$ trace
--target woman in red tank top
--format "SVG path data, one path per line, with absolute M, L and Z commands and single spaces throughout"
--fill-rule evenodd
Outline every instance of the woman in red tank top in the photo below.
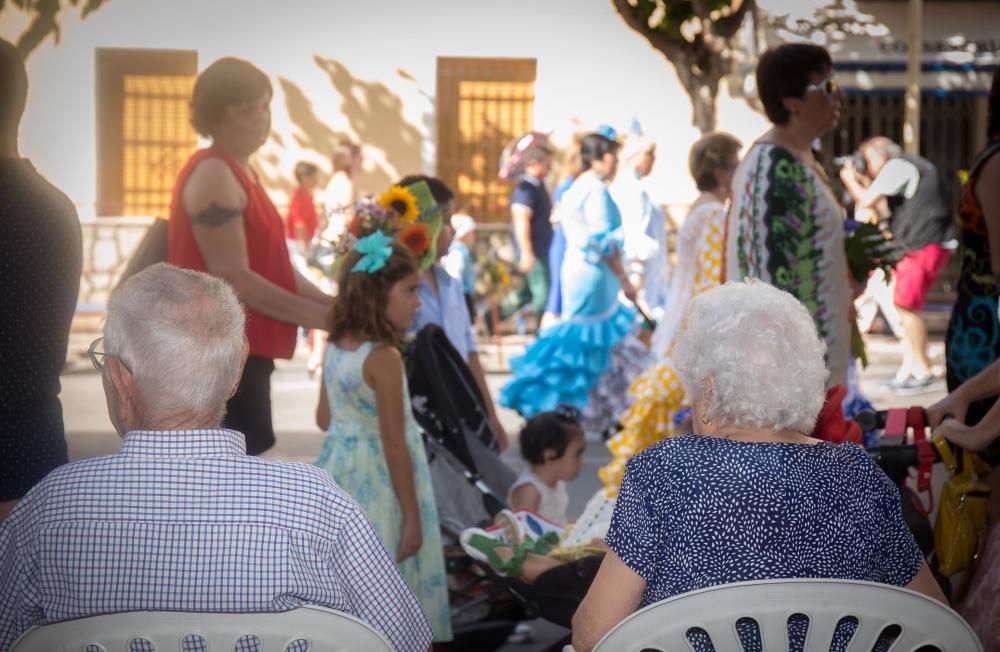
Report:
M 208 66 L 196 80 L 192 102 L 192 125 L 213 143 L 194 153 L 178 176 L 173 192 L 168 230 L 168 263 L 222 277 L 233 286 L 247 310 L 246 333 L 250 353 L 239 385 L 227 406 L 223 426 L 242 432 L 247 439 L 247 453 L 259 454 L 274 444 L 270 404 L 270 380 L 275 358 L 291 358 L 294 352 L 297 327 L 324 328 L 332 300 L 293 269 L 287 252 L 283 222 L 248 161 L 265 142 L 270 132 L 270 102 L 273 90 L 266 75 L 247 61 L 225 57 Z

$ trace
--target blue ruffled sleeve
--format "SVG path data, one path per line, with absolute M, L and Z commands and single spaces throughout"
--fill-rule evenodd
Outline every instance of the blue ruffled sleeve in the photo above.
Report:
M 583 206 L 583 218 L 589 234 L 587 241 L 584 247 L 588 261 L 596 263 L 621 251 L 623 247 L 623 241 L 622 222 L 619 208 L 612 198 L 608 188 L 603 184 L 589 194 Z

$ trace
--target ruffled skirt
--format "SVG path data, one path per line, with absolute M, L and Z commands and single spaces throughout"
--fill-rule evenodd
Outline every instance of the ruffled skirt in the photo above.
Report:
M 628 390 L 633 381 L 646 369 L 650 362 L 650 350 L 648 345 L 633 331 L 612 348 L 609 368 L 598 380 L 591 389 L 587 405 L 583 412 L 583 425 L 588 432 L 605 433 L 615 428 L 619 423 L 619 417 L 633 402 Z
M 590 390 L 610 366 L 612 349 L 632 331 L 635 319 L 634 310 L 616 301 L 606 314 L 570 317 L 545 329 L 523 355 L 509 360 L 514 376 L 501 390 L 499 403 L 518 412 L 527 419 L 540 412 L 553 410 L 558 404 L 570 404 L 582 409 L 586 407 Z
M 660 363 L 649 368 L 637 378 L 629 389 L 629 395 L 634 401 L 621 417 L 621 430 L 606 443 L 613 456 L 612 461 L 600 469 L 598 474 L 609 497 L 617 496 L 626 463 L 635 455 L 651 445 L 678 432 L 678 426 L 675 420 L 678 413 L 685 408 L 685 393 L 669 358 L 663 358 Z

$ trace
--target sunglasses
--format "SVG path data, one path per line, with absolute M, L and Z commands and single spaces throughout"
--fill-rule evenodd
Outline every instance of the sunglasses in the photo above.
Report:
M 832 74 L 817 84 L 810 84 L 806 86 L 806 92 L 813 91 L 819 91 L 828 96 L 834 95 L 839 89 L 839 84 L 835 75 Z

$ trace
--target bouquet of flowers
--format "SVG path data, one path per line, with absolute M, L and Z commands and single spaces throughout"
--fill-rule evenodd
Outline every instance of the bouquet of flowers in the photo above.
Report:
M 886 236 L 877 225 L 849 220 L 845 220 L 846 235 L 845 240 L 845 251 L 850 272 L 857 283 L 864 284 L 874 270 L 881 269 L 888 275 L 906 252 L 895 242 Z M 851 343 L 851 351 L 853 356 L 858 359 L 863 367 L 867 367 L 868 361 L 864 342 L 856 322 L 852 324 Z
M 503 261 L 492 258 L 487 259 L 480 259 L 479 264 L 480 270 L 479 281 L 485 288 L 485 294 L 503 294 L 510 288 L 510 276 L 505 264 Z
M 888 275 L 906 252 L 894 241 L 884 235 L 879 227 L 873 224 L 847 220 L 845 224 L 846 235 L 845 240 L 845 249 L 848 265 L 852 274 L 857 282 L 864 283 L 870 274 L 876 269 L 882 268 Z
M 418 257 L 422 268 L 427 269 L 437 257 L 436 242 L 441 228 L 443 215 L 426 182 L 422 181 L 406 186 L 393 186 L 377 197 L 368 195 L 352 205 L 332 211 L 330 224 L 339 224 L 343 227 L 323 235 L 329 250 L 329 263 L 326 270 L 328 276 L 335 277 L 340 264 L 346 254 L 354 248 L 358 241 L 377 233 L 404 244 Z

